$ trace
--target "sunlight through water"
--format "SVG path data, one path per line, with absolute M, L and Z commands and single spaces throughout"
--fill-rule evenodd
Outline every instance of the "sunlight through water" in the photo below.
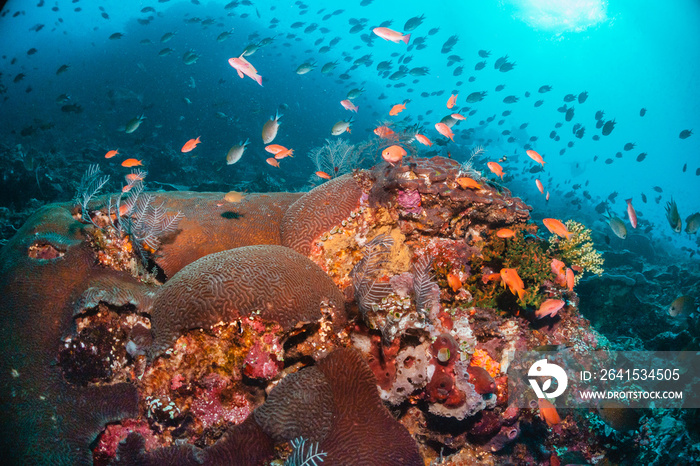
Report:
M 514 6 L 514 16 L 523 21 L 533 28 L 554 32 L 558 34 L 566 32 L 581 32 L 592 26 L 607 21 L 607 0 L 506 0 L 505 3 Z

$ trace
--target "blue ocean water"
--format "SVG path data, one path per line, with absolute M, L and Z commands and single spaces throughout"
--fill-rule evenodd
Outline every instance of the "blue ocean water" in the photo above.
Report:
M 245 186 L 260 190 L 271 189 L 270 178 L 287 190 L 306 190 L 316 168 L 304 154 L 328 140 L 333 123 L 354 116 L 351 132 L 339 136 L 354 144 L 375 136 L 371 131 L 384 121 L 421 125 L 432 140 L 444 140 L 432 126 L 451 111 L 444 106 L 451 93 L 459 93 L 455 109 L 469 117 L 454 127 L 455 142 L 420 150 L 427 155 L 448 155 L 462 162 L 478 144 L 487 149 L 476 166 L 490 176 L 485 162 L 505 157 L 506 186 L 535 208 L 534 215 L 577 219 L 604 232 L 604 219 L 592 208 L 607 200 L 611 212 L 626 220 L 625 199 L 631 198 L 645 232 L 660 247 L 697 249 L 696 236 L 674 234 L 665 219 L 664 204 L 674 198 L 683 219 L 700 209 L 700 140 L 696 134 L 680 139 L 681 130 L 700 130 L 700 89 L 698 25 L 700 6 L 697 1 L 567 1 L 523 0 L 444 2 L 402 1 L 305 2 L 172 0 L 112 2 L 9 0 L 0 16 L 2 125 L 4 152 L 18 144 L 44 162 L 36 175 L 38 187 L 25 186 L 22 197 L 51 201 L 69 199 L 73 191 L 47 188 L 52 184 L 67 184 L 60 166 L 83 168 L 97 161 L 108 171 L 127 171 L 118 165 L 126 156 L 143 160 L 150 181 L 221 190 Z M 269 166 L 260 135 L 263 124 L 279 109 L 284 114 L 275 143 L 294 148 L 296 157 L 283 160 L 280 168 Z M 263 87 L 248 78 L 240 79 L 226 61 L 265 38 L 273 40 L 247 57 L 263 77 Z M 426 18 L 411 33 L 409 44 L 385 41 L 371 32 L 382 23 L 402 32 L 408 19 L 422 15 Z M 236 165 L 225 165 L 226 150 L 249 137 L 252 142 Z M 360 107 L 356 116 L 339 105 L 351 89 L 365 89 L 353 102 Z M 598 110 L 617 124 L 611 134 L 603 137 L 594 117 Z M 526 148 L 536 149 L 547 162 L 543 173 L 530 173 L 536 164 L 524 154 Z M 428 67 L 428 75 L 387 78 L 403 68 Z M 124 134 L 123 125 L 140 114 L 147 116 L 139 130 Z M 203 142 L 190 154 L 178 151 L 187 140 L 199 136 Z M 494 68 L 495 60 L 506 55 L 514 67 L 505 73 Z M 536 189 L 534 180 L 539 177 L 551 195 L 548 203 Z M 314 70 L 301 76 L 294 71 L 305 61 L 317 64 Z M 565 95 L 589 93 L 584 103 L 563 101 Z M 410 98 L 404 112 L 390 118 L 390 108 Z M 485 90 L 482 102 L 466 103 L 468 94 Z M 188 66 L 182 57 L 191 50 L 200 57 Z M 338 61 L 338 66 L 328 74 L 320 73 L 324 64 Z M 564 104 L 575 109 L 570 122 L 560 110 Z M 118 148 L 121 158 L 104 159 L 104 152 Z M 459 40 L 444 54 L 443 45 L 453 35 Z M 576 123 L 586 129 L 581 139 L 573 134 Z M 78 105 L 82 112 L 61 111 L 64 105 Z M 385 73 L 376 69 L 382 61 L 392 62 Z M 21 204 L 17 194 L 4 204 Z M 538 93 L 542 85 L 551 85 L 551 92 Z M 506 96 L 516 96 L 516 103 L 504 103 Z M 168 42 L 161 41 L 165 33 L 175 33 Z M 491 52 L 487 58 L 479 57 L 479 50 Z M 635 143 L 633 150 L 623 150 L 626 143 Z M 549 138 L 554 130 L 560 141 Z M 231 36 L 216 41 L 226 31 Z

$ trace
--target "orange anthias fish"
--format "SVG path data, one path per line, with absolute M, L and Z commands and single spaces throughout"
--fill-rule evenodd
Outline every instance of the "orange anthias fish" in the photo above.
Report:
M 397 104 L 393 106 L 389 112 L 390 116 L 394 116 L 402 112 L 406 107 L 405 103 L 401 104 Z
M 280 167 L 279 162 L 273 157 L 269 157 L 271 158 L 267 158 L 266 161 L 271 166 L 279 168 Z
M 382 138 L 389 138 L 394 136 L 395 132 L 388 127 L 386 126 L 378 126 L 374 131 L 374 133 L 378 136 Z
M 450 128 L 444 123 L 440 122 L 440 123 L 435 124 L 435 127 L 438 132 L 444 136 L 447 137 L 454 142 L 453 138 L 454 134 Z
M 542 194 L 544 194 L 544 188 L 542 182 L 538 179 L 536 179 L 536 185 L 538 189 L 541 193 Z
M 482 282 L 485 284 L 494 281 L 502 281 L 501 276 L 499 273 L 491 273 L 482 276 Z
M 408 44 L 411 34 L 404 35 L 399 32 L 393 30 L 385 27 L 377 27 L 372 30 L 375 34 L 383 39 L 397 43 L 401 41 Z
M 466 117 L 458 113 L 453 113 L 449 116 L 452 118 L 456 120 L 466 120 Z
M 195 138 L 197 139 L 191 139 L 186 142 L 180 151 L 184 153 L 192 151 L 201 141 L 200 142 L 200 137 Z
M 496 162 L 488 162 L 487 165 L 490 171 L 491 171 L 502 179 L 503 179 L 504 174 L 502 166 Z
M 530 158 L 544 166 L 545 162 L 542 157 L 539 153 L 533 150 L 527 150 L 526 153 Z
M 247 61 L 242 54 L 241 56 L 228 59 L 228 62 L 237 72 L 240 78 L 247 76 L 254 80 L 262 87 L 262 76 L 258 75 L 256 70 L 254 66 Z
M 561 261 L 553 257 L 551 264 L 551 269 L 556 278 L 554 282 L 561 286 L 566 286 L 566 274 L 564 270 L 566 265 Z
M 352 111 L 356 113 L 358 112 L 359 106 L 354 105 L 349 99 L 345 99 L 340 102 L 343 107 L 347 110 Z
M 455 106 L 458 95 L 459 94 L 454 94 L 448 99 L 447 104 L 446 103 L 448 109 L 452 109 Z
M 481 185 L 471 178 L 467 177 L 460 177 L 456 179 L 456 181 L 460 186 L 463 189 L 482 189 Z
M 333 177 L 327 173 L 323 171 L 316 171 L 315 174 L 320 177 L 325 179 L 329 180 Z
M 145 172 L 141 171 L 139 171 L 139 172 L 127 174 L 124 178 L 129 182 L 139 181 L 143 181 Z
M 505 238 L 503 239 L 514 237 L 516 233 L 512 230 L 508 228 L 502 228 L 497 231 L 496 234 L 499 238 Z
M 569 239 L 574 233 L 569 232 L 565 225 L 559 220 L 551 218 L 544 218 L 543 223 L 548 230 L 552 233 L 564 238 Z
M 449 285 L 452 290 L 456 293 L 462 286 L 462 282 L 458 276 L 452 273 L 448 273 L 446 276 L 448 285 Z
M 415 136 L 416 140 L 418 140 L 420 143 L 429 147 L 432 146 L 432 143 L 429 138 L 421 134 L 417 133 Z
M 566 303 L 562 300 L 554 299 L 548 299 L 543 302 L 540 307 L 535 313 L 536 317 L 539 319 L 547 316 L 554 317 L 560 309 L 562 309 Z
M 567 288 L 569 291 L 573 291 L 575 284 L 575 278 L 573 270 L 571 268 L 567 268 L 566 271 L 566 282 Z
M 289 156 L 289 157 L 293 157 L 292 155 L 294 151 L 294 149 L 287 149 L 277 152 L 274 156 L 274 158 L 278 160 L 282 159 Z
M 560 423 L 561 423 L 561 419 L 553 404 L 545 398 L 539 398 L 538 403 L 540 414 L 540 418 L 546 422 L 549 427 L 551 427 Z
M 265 149 L 268 153 L 275 154 L 288 150 L 286 147 L 278 144 L 270 144 L 266 146 L 265 145 Z
M 119 154 L 118 150 L 110 150 L 105 154 L 105 158 L 109 159 Z
M 393 145 L 386 148 L 382 151 L 382 158 L 393 166 L 397 163 L 401 162 L 403 158 L 407 153 L 405 149 L 399 145 Z
M 518 274 L 516 269 L 510 268 L 503 268 L 500 271 L 501 278 L 504 286 L 508 286 L 512 294 L 517 294 L 518 298 L 522 299 L 525 293 L 524 284 Z
M 626 199 L 627 205 L 627 211 L 629 220 L 632 227 L 635 228 L 637 227 L 637 217 L 636 212 L 633 206 L 632 205 L 632 198 L 628 199 Z
M 142 166 L 142 161 L 141 161 L 134 158 L 130 158 L 125 160 L 120 164 L 124 167 L 131 168 L 129 167 Z

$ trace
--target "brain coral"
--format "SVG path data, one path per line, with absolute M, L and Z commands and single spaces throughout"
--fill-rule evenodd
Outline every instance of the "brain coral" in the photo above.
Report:
M 282 246 L 266 245 L 243 247 L 208 255 L 185 267 L 161 287 L 155 297 L 152 312 L 152 326 L 154 333 L 154 341 L 150 351 L 151 356 L 156 356 L 174 342 L 182 332 L 191 329 L 208 327 L 220 321 L 229 321 L 259 310 L 263 319 L 278 322 L 286 331 L 301 321 L 314 321 L 322 317 L 321 308 L 324 301 L 335 308 L 335 326 L 342 326 L 346 321 L 343 296 L 330 278 L 312 261 L 291 249 Z
M 313 240 L 322 233 L 327 231 L 349 216 L 351 211 L 358 207 L 362 191 L 360 186 L 355 180 L 352 175 L 348 174 L 324 183 L 305 194 L 288 208 L 282 220 L 281 231 L 282 244 L 289 247 L 302 254 L 309 255 Z
M 375 466 L 390 465 L 423 465 L 416 443 L 407 430 L 393 418 L 379 398 L 376 379 L 367 364 L 355 349 L 338 349 L 323 359 L 314 367 L 303 369 L 299 373 L 314 372 L 308 379 L 321 383 L 305 384 L 304 389 L 305 396 L 298 396 L 299 380 L 293 378 L 289 380 L 285 379 L 271 392 L 270 399 L 275 409 L 268 409 L 264 404 L 255 414 L 256 420 L 265 427 L 272 426 L 275 432 L 292 436 L 301 434 L 320 441 L 319 450 L 327 453 L 323 463 L 334 465 L 371 464 Z M 306 429 L 297 420 L 308 418 L 312 413 L 320 419 L 314 422 L 312 429 Z M 283 430 L 290 425 L 296 425 L 299 429 Z
M 91 462 L 92 456 L 89 446 L 106 423 L 138 414 L 136 389 L 130 384 L 80 388 L 68 384 L 63 377 L 59 366 L 55 363 L 62 337 L 73 330 L 73 303 L 95 280 L 117 278 L 128 282 L 134 280 L 125 274 L 97 267 L 94 250 L 83 240 L 88 227 L 74 220 L 66 206 L 52 205 L 38 210 L 0 252 L 0 398 L 0 446 L 4 454 L 3 461 L 10 464 L 78 464 Z
M 209 254 L 243 246 L 266 244 L 281 244 L 280 227 L 283 215 L 289 206 L 302 195 L 298 193 L 247 194 L 238 204 L 224 201 L 221 193 L 177 192 L 179 193 L 156 194 L 156 203 L 162 203 L 169 210 L 182 212 L 185 216 L 178 225 L 178 232 L 165 238 L 158 251 L 156 261 L 169 278 L 186 265 Z

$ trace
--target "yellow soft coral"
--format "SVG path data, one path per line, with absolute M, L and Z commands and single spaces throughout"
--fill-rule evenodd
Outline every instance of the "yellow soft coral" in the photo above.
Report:
M 568 230 L 572 234 L 569 239 L 563 239 L 554 234 L 549 238 L 550 248 L 550 253 L 557 254 L 568 264 L 579 267 L 584 271 L 590 272 L 600 276 L 604 271 L 602 267 L 604 261 L 601 253 L 594 248 L 591 236 L 591 230 L 587 228 L 582 224 L 572 220 L 567 220 L 565 224 Z M 577 284 L 580 279 L 582 274 L 577 274 L 575 278 Z

